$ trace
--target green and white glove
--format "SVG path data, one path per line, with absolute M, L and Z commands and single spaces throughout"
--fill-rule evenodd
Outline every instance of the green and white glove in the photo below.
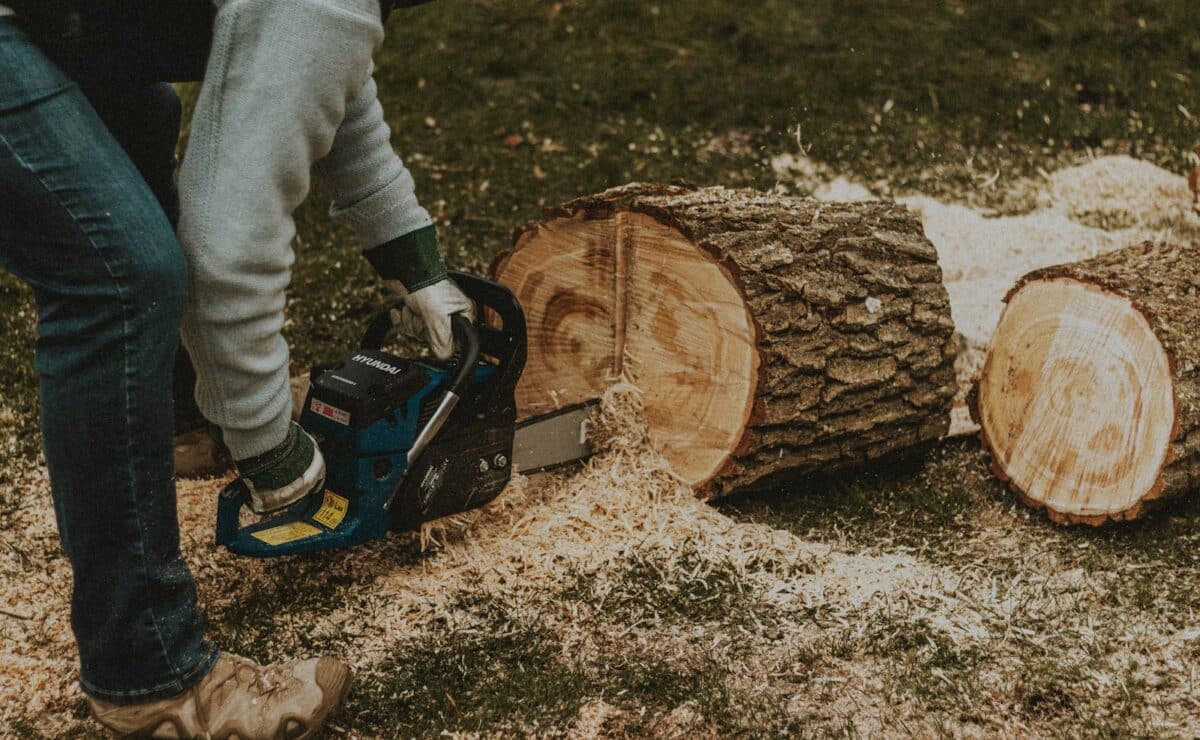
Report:
M 454 351 L 451 315 L 462 314 L 474 321 L 475 305 L 449 277 L 440 253 L 436 231 L 431 225 L 397 238 L 364 253 L 383 281 L 389 299 L 403 299 L 404 306 L 391 312 L 392 323 L 409 336 L 426 339 L 435 357 L 442 360 L 450 359 Z
M 454 346 L 451 317 L 456 314 L 461 314 L 473 321 L 475 317 L 475 305 L 449 277 L 411 293 L 407 292 L 399 281 L 385 281 L 385 289 L 398 295 L 403 295 L 404 305 L 401 309 L 392 309 L 391 316 L 392 323 L 409 336 L 426 339 L 434 356 L 441 360 L 449 360 L 453 354 Z

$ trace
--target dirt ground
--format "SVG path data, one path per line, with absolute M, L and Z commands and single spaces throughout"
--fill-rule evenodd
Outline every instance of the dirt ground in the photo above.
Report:
M 398 537 L 353 552 L 259 563 L 236 559 L 211 545 L 216 480 L 180 484 L 181 531 L 215 640 L 259 660 L 330 651 L 347 656 L 357 669 L 356 690 L 330 736 L 534 735 L 539 736 L 1195 736 L 1200 734 L 1200 502 L 1193 496 L 1125 527 L 1062 529 L 1023 507 L 992 478 L 973 438 L 955 438 L 906 461 L 709 506 L 687 496 L 640 436 L 635 388 L 622 388 L 610 398 L 607 453 L 573 476 L 523 481 L 485 512 L 448 523 L 430 538 Z M 939 249 L 967 354 L 982 352 L 1005 283 L 1027 266 L 1085 255 L 1143 237 L 1190 239 L 1196 235 L 1179 179 L 1200 132 L 1195 10 L 1184 2 L 980 2 L 678 2 L 443 2 L 397 15 L 379 72 L 395 134 L 458 266 L 479 270 L 542 205 L 634 179 L 748 186 L 827 198 L 895 197 L 919 213 Z M 68 620 L 69 567 L 59 551 L 47 481 L 37 450 L 36 379 L 31 362 L 34 311 L 24 287 L 0 274 L 0 543 L 0 734 L 34 737 L 97 736 L 77 688 Z M 343 353 L 377 299 L 377 286 L 346 233 L 325 221 L 319 192 L 303 213 L 289 326 L 296 370 Z

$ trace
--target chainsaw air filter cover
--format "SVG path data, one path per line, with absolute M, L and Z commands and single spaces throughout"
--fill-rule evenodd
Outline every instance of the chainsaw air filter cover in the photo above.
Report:
M 322 372 L 314 378 L 308 410 L 337 423 L 357 429 L 364 429 L 403 406 L 413 395 L 424 389 L 431 379 L 428 372 L 420 365 L 379 350 L 363 349 L 339 365 Z

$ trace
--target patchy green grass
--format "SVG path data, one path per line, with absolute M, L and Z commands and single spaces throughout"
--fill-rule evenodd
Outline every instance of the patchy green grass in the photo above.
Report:
M 291 615 L 302 612 L 310 623 L 320 620 L 342 605 L 343 593 L 371 587 L 369 579 L 359 579 L 341 569 L 327 568 L 327 558 L 319 556 L 311 559 L 291 559 L 268 571 L 266 582 L 258 585 L 251 600 L 232 604 L 209 615 L 211 621 L 210 638 L 224 649 L 264 661 L 284 659 L 297 650 L 312 651 L 319 648 L 310 641 L 304 631 L 293 631 L 293 639 L 279 641 L 279 633 L 291 631 Z
M 974 439 L 962 438 L 945 442 L 923 454 L 882 468 L 834 476 L 817 476 L 768 493 L 725 500 L 719 504 L 729 514 L 759 521 L 816 540 L 835 542 L 841 546 L 904 550 L 938 563 L 943 556 L 953 563 L 963 557 L 1020 558 L 1023 552 L 996 552 L 974 535 L 1003 522 L 1015 536 L 1032 539 L 1054 550 L 1064 568 L 1117 569 L 1130 573 L 1127 584 L 1140 584 L 1143 574 L 1148 580 L 1143 588 L 1187 603 L 1189 586 L 1173 586 L 1174 573 L 1193 573 L 1200 565 L 1200 521 L 1197 517 L 1195 495 L 1169 502 L 1141 520 L 1117 526 L 1062 528 L 1051 523 L 1040 513 L 1026 509 L 990 472 L 987 460 Z
M 444 732 L 575 734 L 596 726 L 608 734 L 784 736 L 885 734 L 1188 735 L 1199 715 L 1200 635 L 1194 618 L 1195 594 L 1200 593 L 1200 516 L 1193 498 L 1139 522 L 1105 529 L 1059 529 L 1025 509 L 990 476 L 977 444 L 958 440 L 886 469 L 800 482 L 789 489 L 729 502 L 721 510 L 789 532 L 851 559 L 846 567 L 882 582 L 878 591 L 851 598 L 832 574 L 840 555 L 816 570 L 781 575 L 788 584 L 813 584 L 817 597 L 785 607 L 726 568 L 662 571 L 654 562 L 629 558 L 602 579 L 582 574 L 542 603 L 513 605 L 463 595 L 456 609 L 469 618 L 429 625 L 422 641 L 398 643 L 381 665 L 361 676 L 350 706 L 332 734 L 435 735 Z M 1093 152 L 1133 154 L 1177 171 L 1200 135 L 1200 24 L 1192 2 L 1105 1 L 816 0 L 792 1 L 637 3 L 634 0 L 440 2 L 396 14 L 377 72 L 395 142 L 415 174 L 422 199 L 437 220 L 452 264 L 479 271 L 509 243 L 514 226 L 537 216 L 542 206 L 632 180 L 795 188 L 780 182 L 772 158 L 802 153 L 883 193 L 914 190 L 971 202 L 1005 203 L 1004 184 Z M 296 371 L 339 357 L 378 305 L 378 285 L 345 228 L 327 221 L 321 188 L 299 214 L 300 237 L 287 331 Z M 0 528 L 19 504 L 23 492 L 11 485 L 21 469 L 37 463 L 36 377 L 32 365 L 35 315 L 27 289 L 0 273 Z M 269 638 L 290 622 L 280 614 L 318 619 L 336 607 L 336 594 L 372 587 L 317 561 L 282 564 L 257 601 L 221 609 L 215 635 L 229 646 L 267 659 L 281 648 Z M 336 636 L 288 647 L 337 650 Z M 39 737 L 38 717 L 6 731 Z M 329 574 L 328 589 L 319 593 L 301 585 Z M 29 569 L 51 556 L 31 551 Z
M 403 645 L 360 685 L 343 720 L 360 732 L 434 737 L 444 732 L 551 734 L 578 732 L 589 706 L 602 705 L 613 718 L 599 722 L 609 734 L 687 734 L 693 731 L 724 736 L 753 732 L 785 733 L 796 729 L 778 696 L 759 696 L 726 683 L 726 666 L 709 656 L 668 657 L 644 648 L 637 639 L 617 640 L 606 649 L 579 653 L 569 650 L 561 623 L 547 612 L 564 609 L 565 603 L 540 605 L 545 611 L 515 614 L 512 606 L 489 598 L 464 597 L 459 604 L 474 621 L 469 629 L 435 626 L 421 643 Z M 565 632 L 578 635 L 589 629 L 601 634 L 628 624 L 618 615 L 606 614 L 599 603 L 581 602 L 592 616 L 583 624 L 574 624 Z
M 818 476 L 792 484 L 779 492 L 728 499 L 719 504 L 728 512 L 747 517 L 812 538 L 828 540 L 831 535 L 846 546 L 873 547 L 899 547 L 918 551 L 942 537 L 966 534 L 965 524 L 983 509 L 1002 507 L 1010 501 L 1002 485 L 991 476 L 974 440 L 952 440 L 913 458 L 896 461 L 885 467 L 833 477 Z
M 1061 528 L 1017 503 L 1014 496 L 987 475 L 986 462 L 973 439 L 942 444 L 923 459 L 882 472 L 870 471 L 799 482 L 791 490 L 744 497 L 721 505 L 728 514 L 790 530 L 805 538 L 847 551 L 909 556 L 939 568 L 933 598 L 953 600 L 942 608 L 906 595 L 850 613 L 836 612 L 819 617 L 824 633 L 801 646 L 796 656 L 813 667 L 802 675 L 805 685 L 823 675 L 847 675 L 865 658 L 879 681 L 878 691 L 898 706 L 915 705 L 927 708 L 914 730 L 944 733 L 995 730 L 995 712 L 1009 712 L 1008 730 L 1057 735 L 1145 736 L 1168 733 L 1173 712 L 1187 712 L 1177 702 L 1195 704 L 1191 669 L 1176 670 L 1178 656 L 1196 659 L 1196 594 L 1200 592 L 1200 516 L 1193 497 L 1171 503 L 1140 521 L 1120 526 Z M 953 624 L 970 613 L 980 622 Z
M 494 731 L 506 724 L 512 729 L 532 730 L 568 723 L 582 704 L 590 689 L 586 674 L 563 659 L 561 647 L 553 633 L 537 624 L 512 623 L 501 614 L 468 633 L 453 631 L 433 634 L 423 644 L 398 649 L 377 673 L 358 686 L 346 717 L 352 727 L 401 734 L 437 734 L 442 731 Z
M 602 581 L 591 574 L 577 574 L 561 594 L 563 598 L 586 603 L 615 621 L 627 624 L 651 623 L 674 625 L 716 621 L 729 627 L 753 618 L 754 594 L 747 593 L 744 578 L 730 563 L 711 566 L 694 553 L 686 542 L 679 545 L 683 554 L 669 569 L 661 563 L 634 555 L 630 560 L 615 565 Z

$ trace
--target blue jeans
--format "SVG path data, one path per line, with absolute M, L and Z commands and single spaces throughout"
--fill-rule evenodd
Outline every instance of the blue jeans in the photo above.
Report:
M 186 289 L 186 265 L 170 224 L 153 191 L 113 134 L 97 112 L 108 105 L 127 112 L 153 105 L 162 88 L 145 85 L 140 102 L 134 90 L 121 91 L 115 101 L 102 102 L 103 91 L 90 90 L 96 105 L 13 24 L 0 19 L 0 264 L 31 286 L 38 306 L 37 370 L 39 375 L 43 437 L 60 537 L 73 571 L 72 624 L 79 647 L 82 685 L 90 696 L 122 705 L 176 695 L 203 677 L 216 658 L 216 649 L 204 639 L 204 624 L 196 604 L 194 581 L 180 553 L 173 476 L 172 370 Z M 148 158 L 142 169 L 154 169 Z

